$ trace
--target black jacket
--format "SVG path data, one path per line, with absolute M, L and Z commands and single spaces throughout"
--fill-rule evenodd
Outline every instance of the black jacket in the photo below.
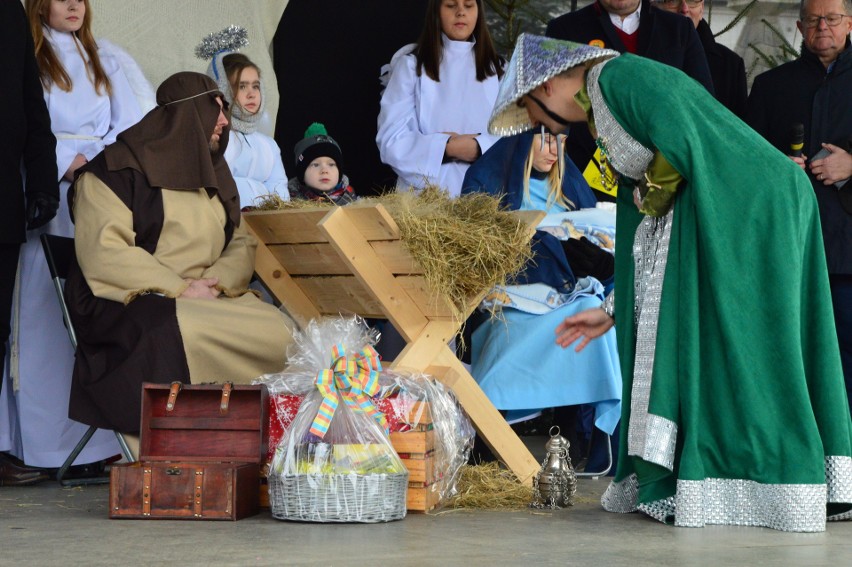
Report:
M 34 55 L 34 47 L 23 7 L 18 0 L 0 0 L 0 86 L 0 122 L 5 127 L 0 139 L 0 243 L 19 243 L 25 241 L 25 191 L 28 198 L 39 192 L 59 196 L 55 149 L 56 141 L 50 129 L 50 121 Z M 24 192 L 21 172 L 22 160 L 26 176 L 26 187 Z
M 651 6 L 648 0 L 641 0 L 639 35 L 636 54 L 678 68 L 701 83 L 712 93 L 713 84 L 703 48 L 691 20 L 678 14 L 669 13 Z M 607 12 L 596 2 L 577 11 L 565 14 L 550 21 L 545 34 L 551 37 L 586 44 L 596 41 L 603 42 L 602 46 L 624 53 L 626 49 Z M 571 130 L 567 143 L 567 153 L 582 172 L 595 152 L 595 144 L 587 128 L 575 125 Z
M 791 125 L 798 122 L 804 125 L 804 154 L 809 157 L 817 153 L 824 142 L 846 147 L 852 136 L 852 45 L 847 37 L 846 48 L 834 62 L 829 74 L 817 57 L 803 46 L 800 58 L 765 72 L 755 78 L 748 100 L 747 123 L 785 154 L 790 154 Z M 838 190 L 815 179 L 808 171 L 818 202 L 830 274 L 852 274 L 852 216 L 844 211 L 839 201 Z M 852 190 L 851 181 L 844 186 L 843 192 Z
M 716 99 L 740 118 L 745 118 L 747 96 L 748 92 L 745 68 L 743 59 L 733 51 L 715 41 L 712 31 L 706 21 L 702 19 L 697 28 L 697 32 L 705 52 L 711 75 Z

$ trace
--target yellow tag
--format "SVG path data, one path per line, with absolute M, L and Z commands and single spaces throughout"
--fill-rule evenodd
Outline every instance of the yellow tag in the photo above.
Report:
M 598 39 L 594 39 L 589 42 L 589 46 L 600 48 L 604 48 L 605 44 L 603 40 Z
M 617 193 L 617 184 L 607 190 L 604 185 L 601 178 L 600 164 L 601 156 L 601 152 L 600 148 L 597 148 L 593 157 L 589 162 L 583 172 L 583 176 L 592 189 L 615 197 Z

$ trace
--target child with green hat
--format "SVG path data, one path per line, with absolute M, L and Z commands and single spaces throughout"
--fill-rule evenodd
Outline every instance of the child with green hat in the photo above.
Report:
M 294 150 L 295 158 L 296 176 L 289 181 L 289 190 L 292 198 L 321 201 L 330 201 L 338 205 L 344 205 L 355 201 L 357 197 L 346 176 L 342 174 L 342 152 L 336 141 L 329 136 L 324 125 L 316 122 L 311 124 L 305 132 L 305 138 L 297 143 Z

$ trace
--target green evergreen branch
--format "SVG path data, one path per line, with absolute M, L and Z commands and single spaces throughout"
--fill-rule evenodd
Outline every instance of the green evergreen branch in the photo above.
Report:
M 767 26 L 770 30 L 781 42 L 779 47 L 783 53 L 790 55 L 794 58 L 799 56 L 799 52 L 789 43 L 781 32 L 772 24 L 767 20 L 762 18 L 761 22 Z M 791 58 L 785 57 L 785 61 Z
M 778 65 L 777 60 L 772 56 L 768 54 L 763 51 L 753 43 L 749 43 L 748 46 L 755 51 L 758 56 L 764 63 L 768 68 L 773 68 Z
M 717 37 L 729 31 L 735 27 L 757 4 L 759 0 L 751 0 L 733 19 L 731 22 L 720 31 L 714 34 L 714 37 Z

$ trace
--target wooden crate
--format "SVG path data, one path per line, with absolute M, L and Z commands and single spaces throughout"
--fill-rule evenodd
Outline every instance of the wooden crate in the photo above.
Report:
M 250 212 L 243 215 L 248 230 L 258 238 L 255 270 L 262 282 L 301 326 L 322 315 L 356 314 L 362 316 L 388 319 L 408 344 L 389 367 L 428 373 L 440 380 L 453 391 L 487 445 L 525 483 L 530 484 L 540 465 L 488 399 L 447 343 L 459 333 L 459 325 L 473 310 L 488 290 L 471 297 L 463 313 L 457 313 L 430 290 L 420 267 L 407 250 L 395 221 L 380 203 L 354 203 L 345 207 Z M 535 211 L 514 213 L 520 223 L 526 224 L 530 238 L 535 226 L 545 213 Z
M 422 487 L 409 487 L 407 490 L 407 510 L 411 512 L 428 512 L 437 506 L 440 500 L 440 493 L 443 486 L 441 481 L 437 481 L 431 485 Z
M 436 449 L 425 454 L 416 454 L 400 455 L 403 463 L 409 472 L 409 487 L 421 487 L 430 485 L 443 477 L 444 471 L 439 470 L 440 454 Z
M 434 430 L 426 431 L 411 431 L 390 433 L 390 441 L 397 453 L 404 454 L 412 453 L 417 454 L 425 454 L 435 449 L 435 445 Z

